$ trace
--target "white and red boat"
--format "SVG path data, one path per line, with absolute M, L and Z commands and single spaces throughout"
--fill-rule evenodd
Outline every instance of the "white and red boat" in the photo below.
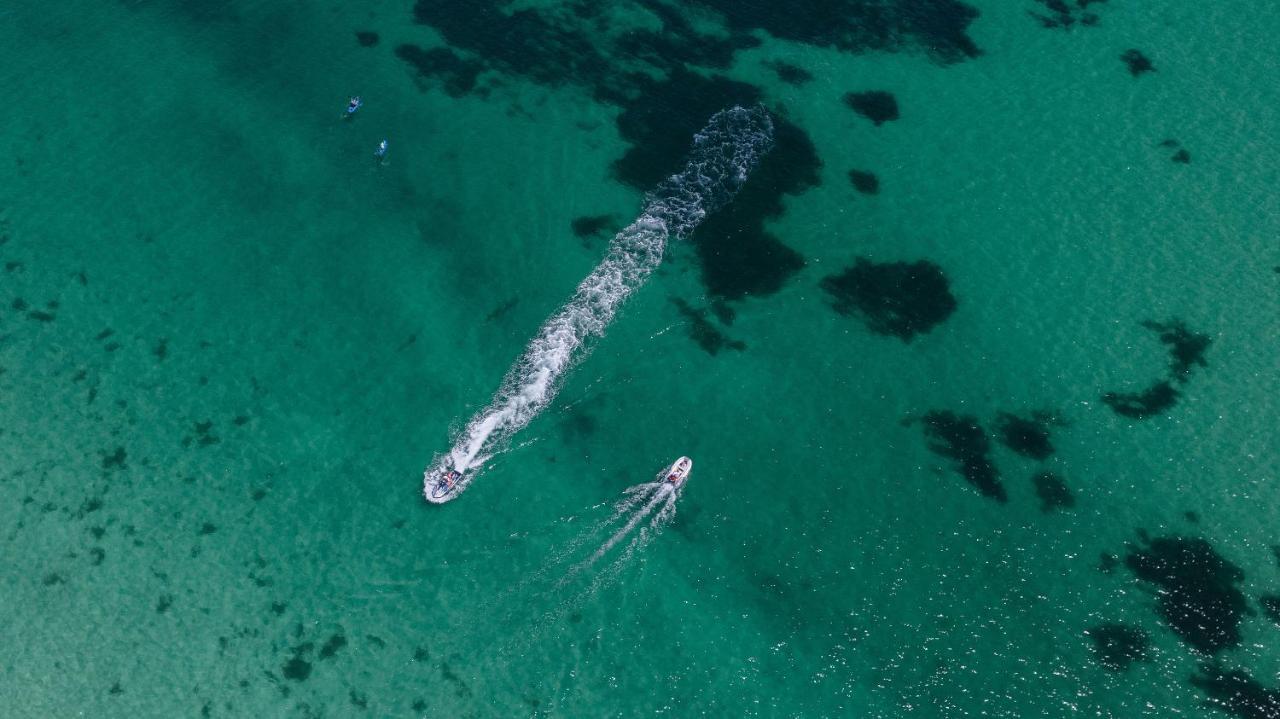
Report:
M 674 486 L 679 487 L 685 482 L 692 468 L 692 460 L 686 456 L 682 456 L 673 463 L 661 476 L 661 481 L 673 484 Z

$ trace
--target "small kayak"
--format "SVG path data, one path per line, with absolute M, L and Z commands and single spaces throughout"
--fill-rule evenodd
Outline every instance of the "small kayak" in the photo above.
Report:
M 687 479 L 692 467 L 692 460 L 686 456 L 682 456 L 673 463 L 662 475 L 662 481 L 673 484 L 676 487 L 680 487 Z

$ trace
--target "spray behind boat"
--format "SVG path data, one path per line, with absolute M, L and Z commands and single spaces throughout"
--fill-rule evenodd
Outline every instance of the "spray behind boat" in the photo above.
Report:
M 639 217 L 612 239 L 606 258 L 579 285 L 571 300 L 547 320 L 505 377 L 490 404 L 467 423 L 448 451 L 436 455 L 423 474 L 423 495 L 427 501 L 440 504 L 458 497 L 492 457 L 506 447 L 507 441 L 550 403 L 560 386 L 564 373 L 571 367 L 586 342 L 603 335 L 622 302 L 644 282 L 661 261 L 668 237 L 686 238 L 707 216 L 730 202 L 760 159 L 773 146 L 773 123 L 766 109 L 735 107 L 716 113 L 696 135 L 684 169 L 661 182 L 646 197 L 646 203 Z

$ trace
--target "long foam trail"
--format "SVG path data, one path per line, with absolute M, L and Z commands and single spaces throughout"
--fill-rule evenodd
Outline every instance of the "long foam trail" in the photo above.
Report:
M 686 238 L 707 215 L 728 203 L 747 179 L 748 173 L 773 145 L 773 124 L 766 110 L 759 106 L 751 108 L 735 107 L 716 113 L 696 136 L 684 170 L 667 178 L 646 196 L 646 205 L 638 218 L 614 237 L 605 260 L 584 279 L 569 302 L 546 322 L 505 377 L 491 403 L 468 422 L 451 449 L 435 457 L 424 474 L 424 496 L 429 502 L 442 503 L 460 496 L 488 459 L 550 402 L 576 354 L 587 340 L 602 335 L 622 302 L 644 282 L 661 261 L 668 237 Z M 451 469 L 462 474 L 452 491 L 433 497 L 444 473 Z

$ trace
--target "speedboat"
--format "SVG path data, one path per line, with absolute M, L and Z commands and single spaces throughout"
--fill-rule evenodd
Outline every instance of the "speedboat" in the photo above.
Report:
M 692 468 L 692 460 L 686 456 L 682 456 L 673 463 L 662 475 L 662 481 L 673 485 L 678 488 L 681 487 L 686 480 Z
M 434 503 L 442 503 L 452 498 L 451 496 L 458 487 L 462 479 L 462 473 L 452 468 L 445 468 L 434 470 L 428 470 L 424 476 L 424 497 Z

